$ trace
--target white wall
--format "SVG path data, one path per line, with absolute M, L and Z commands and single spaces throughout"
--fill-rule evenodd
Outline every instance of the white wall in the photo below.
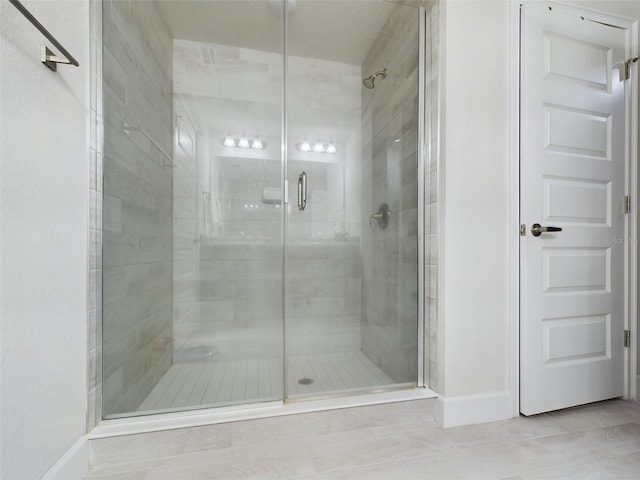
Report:
M 88 2 L 73 1 L 51 2 L 30 0 L 23 2 L 79 61 L 81 67 L 61 66 L 55 74 L 39 63 L 40 44 L 45 40 L 9 2 L 0 2 L 1 35 L 0 108 L 0 389 L 0 478 L 27 480 L 42 477 L 85 431 L 86 411 L 86 356 L 87 258 L 89 172 L 88 137 Z
M 509 151 L 509 105 L 510 5 L 509 0 L 446 0 L 444 6 L 443 71 L 444 75 L 443 164 L 443 256 L 439 329 L 440 420 L 447 426 L 508 418 L 513 412 L 510 395 L 510 327 L 516 320 L 508 313 L 509 277 L 508 231 L 509 201 L 508 164 L 517 161 Z M 564 2 L 640 19 L 640 1 Z
M 508 125 L 507 66 L 508 50 L 507 46 L 508 4 L 503 1 L 448 1 L 444 9 L 444 111 L 443 115 L 444 187 L 442 192 L 444 205 L 441 280 L 441 293 L 439 333 L 439 393 L 446 399 L 468 397 L 472 403 L 474 395 L 497 391 L 503 398 L 508 388 L 507 255 L 507 143 Z

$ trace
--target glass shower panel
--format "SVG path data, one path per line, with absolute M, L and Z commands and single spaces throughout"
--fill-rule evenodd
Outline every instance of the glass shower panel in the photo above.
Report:
M 328 1 L 298 0 L 288 18 L 287 97 L 289 203 L 286 245 L 286 395 L 290 400 L 417 384 L 418 284 L 418 228 L 419 8 L 380 1 Z
M 265 1 L 228 1 L 156 1 L 104 2 L 103 16 L 105 141 L 103 231 L 103 411 L 105 418 L 283 399 L 283 223 L 281 142 L 283 89 L 282 12 Z

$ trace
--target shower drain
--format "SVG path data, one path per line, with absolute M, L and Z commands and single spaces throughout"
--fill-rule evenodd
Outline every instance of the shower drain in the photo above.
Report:
M 314 381 L 314 380 L 310 378 L 300 378 L 297 382 L 298 384 L 303 385 L 309 385 L 315 382 Z

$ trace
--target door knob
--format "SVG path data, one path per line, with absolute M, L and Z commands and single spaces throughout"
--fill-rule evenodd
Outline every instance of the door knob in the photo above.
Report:
M 558 232 L 562 231 L 562 228 L 558 227 L 544 227 L 537 223 L 536 223 L 532 225 L 531 230 L 533 236 L 537 237 L 541 235 L 542 233 L 547 232 Z

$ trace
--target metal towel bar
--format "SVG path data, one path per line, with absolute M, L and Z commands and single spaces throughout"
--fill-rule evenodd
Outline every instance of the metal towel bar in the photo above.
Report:
M 55 47 L 58 50 L 63 54 L 65 58 L 58 57 L 53 54 L 53 52 L 43 45 L 42 48 L 42 57 L 40 61 L 53 71 L 56 71 L 58 63 L 74 65 L 75 66 L 79 66 L 78 62 L 56 39 L 24 6 L 19 0 L 10 0 L 8 1 L 33 24 Z
M 144 136 L 169 162 L 169 164 L 164 164 L 167 166 L 171 166 L 183 170 L 183 168 L 180 164 L 175 162 L 172 156 L 167 153 L 153 137 L 150 133 L 147 132 L 144 128 L 140 127 L 133 127 L 124 122 L 123 126 L 123 130 L 127 135 L 133 132 L 138 132 Z

